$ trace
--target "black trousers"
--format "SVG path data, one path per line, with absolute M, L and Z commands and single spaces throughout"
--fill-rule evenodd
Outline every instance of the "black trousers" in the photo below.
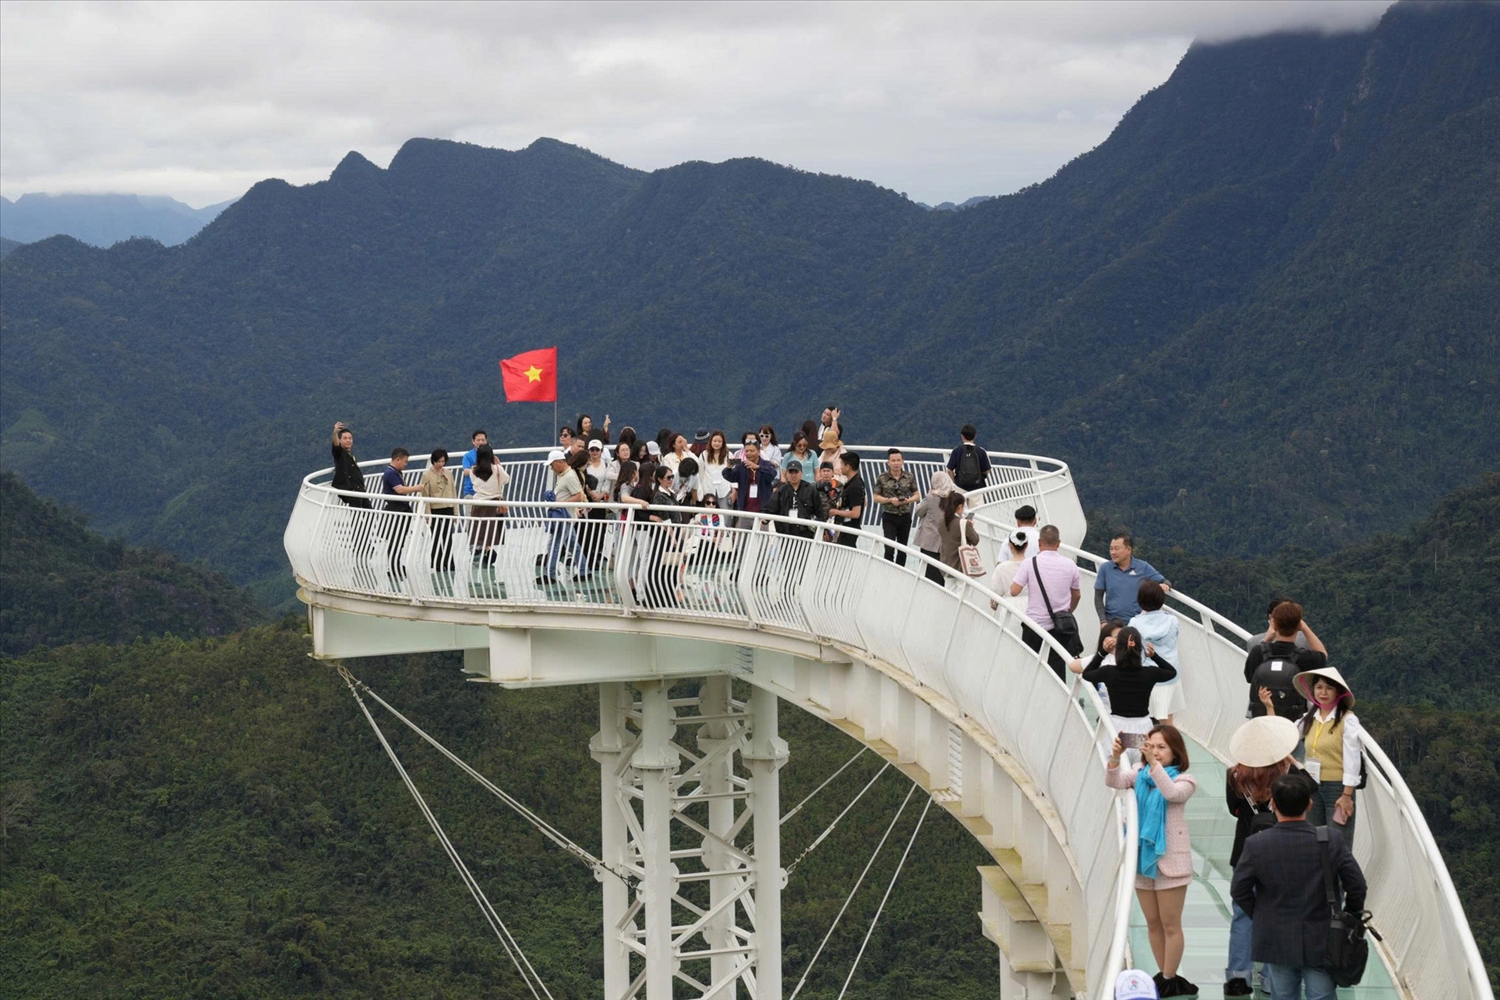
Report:
M 452 536 L 456 526 L 455 508 L 433 508 L 431 524 L 432 532 L 431 555 L 430 561 L 433 571 L 451 571 L 455 568 L 452 553 Z
M 934 565 L 930 563 L 925 565 L 925 578 L 941 586 L 945 586 L 946 582 L 946 576 Z M 940 561 L 940 553 L 936 551 L 921 549 L 922 553 L 935 561 Z
M 1037 625 L 1028 621 L 1023 625 L 1023 637 L 1028 647 L 1034 651 L 1039 651 L 1044 643 Z M 1055 649 L 1049 648 L 1048 653 L 1048 665 L 1058 677 L 1066 683 L 1066 663 Z M 1048 634 L 1056 638 L 1054 630 L 1047 630 Z
M 886 511 L 882 511 L 881 520 L 884 537 L 903 546 L 908 543 L 913 521 L 912 515 L 908 513 L 894 515 Z M 903 567 L 906 563 L 906 553 L 886 544 L 884 548 L 884 559 L 892 561 Z

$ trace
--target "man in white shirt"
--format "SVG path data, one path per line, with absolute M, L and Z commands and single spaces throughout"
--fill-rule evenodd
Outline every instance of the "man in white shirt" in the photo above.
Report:
M 548 513 L 551 536 L 543 584 L 557 584 L 557 564 L 566 547 L 572 554 L 576 576 L 580 580 L 586 580 L 589 576 L 586 554 L 578 542 L 576 518 L 582 514 L 581 508 L 550 508 Z M 570 466 L 565 453 L 559 449 L 549 453 L 549 466 L 557 478 L 554 487 L 554 499 L 560 503 L 576 503 L 587 502 L 587 496 L 577 474 Z
M 1049 524 L 1041 528 L 1038 539 L 1038 554 L 1022 563 L 1010 587 L 1010 596 L 1015 597 L 1028 590 L 1027 618 L 1038 628 L 1061 641 L 1054 618 L 1053 611 L 1074 611 L 1081 597 L 1081 575 L 1076 563 L 1060 554 L 1060 533 L 1057 527 Z M 1065 680 L 1066 663 L 1055 649 L 1049 649 L 1048 664 L 1060 680 Z M 1030 648 L 1039 651 L 1043 643 L 1040 635 L 1034 628 L 1025 628 L 1024 638 Z
M 1028 504 L 1020 507 L 1016 510 L 1014 516 L 1017 529 L 1025 531 L 1028 539 L 1022 559 L 1027 560 L 1038 554 L 1037 540 L 1039 533 L 1036 510 L 1032 505 Z

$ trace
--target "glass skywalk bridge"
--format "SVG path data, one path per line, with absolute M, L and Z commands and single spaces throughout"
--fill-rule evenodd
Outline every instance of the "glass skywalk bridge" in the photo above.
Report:
M 790 700 L 884 755 L 963 822 L 996 861 L 980 872 L 980 930 L 998 946 L 1002 995 L 1105 997 L 1116 970 L 1151 958 L 1132 934 L 1135 800 L 1104 788 L 1101 771 L 1113 733 L 1095 692 L 1079 682 L 1065 688 L 1025 644 L 1014 609 L 977 583 L 944 569 L 944 588 L 924 579 L 925 557 L 909 549 L 905 568 L 883 559 L 879 531 L 863 531 L 855 548 L 778 533 L 778 519 L 758 515 L 738 527 L 549 518 L 543 449 L 500 454 L 511 476 L 505 532 L 490 566 L 470 563 L 469 517 L 441 524 L 422 507 L 411 515 L 348 506 L 328 485 L 329 469 L 304 480 L 286 532 L 286 548 L 310 614 L 316 655 L 324 658 L 459 649 L 471 678 L 505 685 L 598 684 L 602 727 L 590 749 L 601 767 L 603 859 L 639 878 L 632 884 L 603 877 L 606 996 L 714 996 L 781 996 L 778 835 L 776 770 L 788 749 L 776 738 L 775 703 Z M 1384 755 L 1369 742 L 1372 772 L 1355 849 L 1371 880 L 1370 906 L 1387 941 L 1366 996 L 1492 996 L 1451 882 L 1415 804 Z M 1179 594 L 1172 595 L 1183 626 L 1183 699 L 1176 721 L 1220 761 L 1244 710 L 1243 631 Z M 974 495 L 987 545 L 994 546 L 1018 506 L 1029 503 L 1074 546 L 1084 537 L 1084 517 L 1066 464 L 1035 456 L 992 454 L 992 482 Z M 1228 911 L 1214 902 L 1227 877 L 1214 840 L 1222 801 L 1209 752 L 1194 758 L 1201 786 L 1191 813 L 1202 878 L 1190 893 L 1187 976 L 1211 991 L 1222 978 Z M 537 565 L 558 530 L 570 531 L 599 564 L 587 578 L 541 583 Z M 924 490 L 946 451 L 903 449 Z M 707 677 L 692 705 L 667 696 L 674 680 Z M 672 829 L 702 840 L 689 862 L 673 846 Z M 747 681 L 754 693 L 743 703 L 729 696 L 728 679 Z M 458 565 L 451 573 L 432 557 L 449 542 Z M 700 725 L 697 751 L 673 732 Z M 1070 548 L 1088 574 L 1100 559 Z M 882 448 L 855 448 L 871 461 L 885 458 Z

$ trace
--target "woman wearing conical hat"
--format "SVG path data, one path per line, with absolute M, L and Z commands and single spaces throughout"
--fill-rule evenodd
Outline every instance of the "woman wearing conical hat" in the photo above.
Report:
M 1227 809 L 1237 820 L 1230 858 L 1231 867 L 1237 864 L 1246 838 L 1276 824 L 1270 803 L 1272 782 L 1291 772 L 1306 773 L 1292 755 L 1301 738 L 1297 726 L 1292 720 L 1275 716 L 1274 702 L 1267 715 L 1246 721 L 1232 735 L 1229 747 L 1234 764 L 1225 771 Z M 1251 996 L 1253 992 L 1254 964 L 1251 956 L 1252 936 L 1252 919 L 1236 904 L 1232 904 L 1232 915 L 1223 993 L 1225 997 Z M 1267 692 L 1264 701 L 1271 701 Z
M 1308 818 L 1315 826 L 1331 824 L 1342 831 L 1346 843 L 1351 845 L 1355 824 L 1355 791 L 1361 783 L 1363 764 L 1359 741 L 1361 723 L 1352 710 L 1354 698 L 1348 684 L 1335 667 L 1325 667 L 1298 673 L 1293 680 L 1294 686 L 1313 706 L 1298 722 L 1305 744 L 1305 766 L 1310 775 L 1319 782 L 1319 794 L 1314 796 Z

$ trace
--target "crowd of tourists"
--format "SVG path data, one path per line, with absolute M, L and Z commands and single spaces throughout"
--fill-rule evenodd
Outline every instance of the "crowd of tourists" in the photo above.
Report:
M 1178 973 L 1184 949 L 1182 914 L 1194 866 L 1185 807 L 1197 790 L 1184 737 L 1172 722 L 1180 675 L 1179 620 L 1165 605 L 1171 582 L 1135 554 L 1132 535 L 1118 532 L 1095 576 L 1093 600 L 1101 625 L 1088 662 L 1074 613 L 1082 597 L 1078 560 L 1062 553 L 1059 528 L 1037 523 L 1036 509 L 1022 505 L 994 568 L 976 567 L 979 537 L 965 503 L 988 481 L 992 467 L 972 425 L 961 427 L 958 444 L 923 493 L 899 450 L 892 448 L 871 484 L 862 458 L 845 447 L 841 412 L 831 406 L 799 428 L 784 446 L 771 424 L 745 431 L 733 446 L 723 431 L 699 428 L 693 436 L 666 429 L 646 440 L 627 426 L 612 438 L 608 415 L 597 426 L 587 414 L 560 429 L 557 447 L 548 454 L 550 507 L 547 551 L 538 558 L 538 583 L 556 584 L 562 564 L 585 583 L 607 560 L 602 522 L 627 518 L 706 529 L 755 525 L 754 515 L 780 515 L 774 529 L 782 535 L 855 546 L 867 504 L 878 506 L 885 558 L 905 566 L 909 544 L 931 559 L 924 573 L 942 586 L 953 574 L 983 575 L 994 594 L 1022 615 L 1026 644 L 1040 652 L 1044 632 L 1075 657 L 1069 662 L 1049 645 L 1047 663 L 1061 680 L 1071 671 L 1099 689 L 1118 734 L 1104 772 L 1108 786 L 1133 791 L 1140 817 L 1136 892 L 1159 971 L 1147 982 L 1122 976 L 1116 996 L 1195 996 L 1199 989 Z M 1244 674 L 1250 693 L 1245 722 L 1230 741 L 1235 764 L 1226 771 L 1225 803 L 1237 823 L 1232 848 L 1232 916 L 1224 996 L 1251 996 L 1257 983 L 1279 1000 L 1333 1000 L 1338 960 L 1329 930 L 1331 909 L 1357 923 L 1364 904 L 1365 882 L 1350 850 L 1363 771 L 1353 694 L 1295 601 L 1277 599 L 1267 609 L 1266 629 L 1248 643 Z M 386 511 L 411 512 L 410 495 L 421 494 L 432 525 L 432 569 L 452 572 L 455 524 L 464 515 L 473 561 L 487 566 L 504 537 L 506 488 L 512 479 L 479 429 L 454 469 L 447 451 L 435 449 L 418 484 L 406 482 L 407 450 L 395 449 L 380 481 Z M 371 507 L 348 426 L 334 425 L 334 486 L 349 507 Z M 646 558 L 645 604 L 670 605 L 677 585 L 664 530 Z M 393 572 L 409 528 L 386 532 Z

